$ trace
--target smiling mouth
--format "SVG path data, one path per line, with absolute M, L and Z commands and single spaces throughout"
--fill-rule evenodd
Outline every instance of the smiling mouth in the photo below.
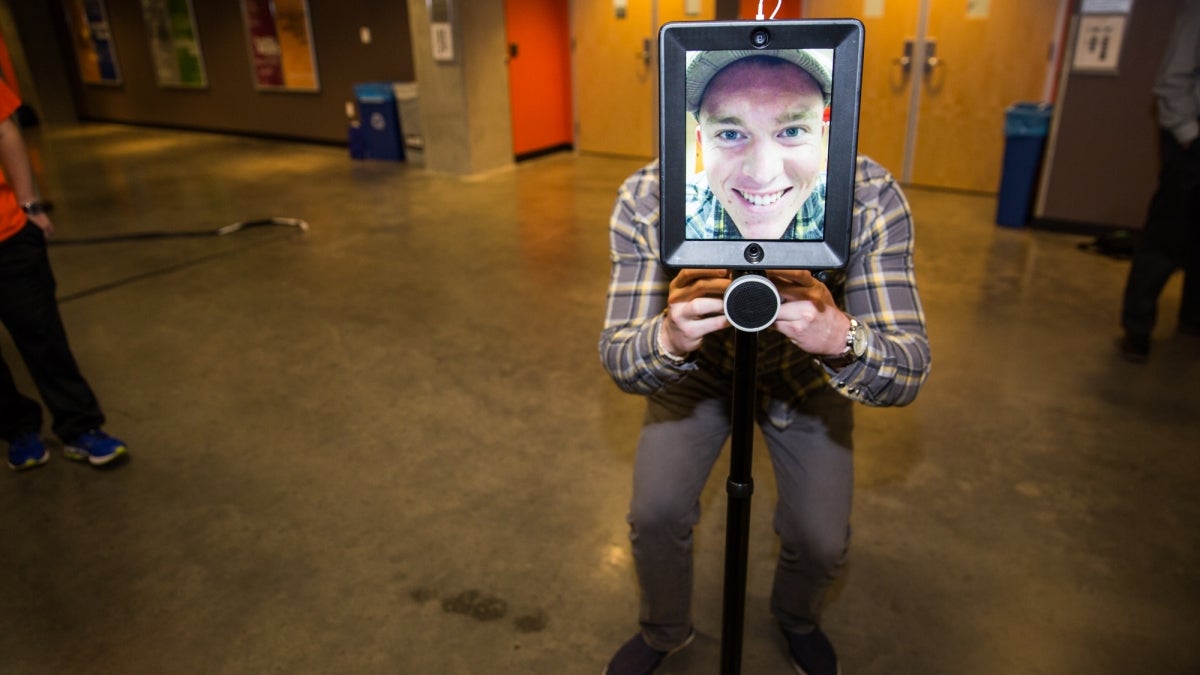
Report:
M 779 201 L 782 197 L 790 188 L 776 192 L 755 194 L 746 192 L 736 188 L 735 191 L 740 196 L 748 203 L 754 206 L 770 206 Z

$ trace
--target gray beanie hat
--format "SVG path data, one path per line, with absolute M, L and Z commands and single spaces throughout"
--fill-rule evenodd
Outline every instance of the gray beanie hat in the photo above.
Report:
M 806 50 L 799 49 L 761 51 L 757 50 L 725 50 L 700 52 L 689 64 L 686 71 L 686 84 L 685 88 L 687 108 L 693 115 L 698 114 L 703 96 L 710 82 L 721 70 L 735 62 L 751 56 L 764 56 L 775 57 L 793 63 L 812 76 L 821 90 L 826 104 L 830 102 L 831 80 L 829 72 L 821 62 Z

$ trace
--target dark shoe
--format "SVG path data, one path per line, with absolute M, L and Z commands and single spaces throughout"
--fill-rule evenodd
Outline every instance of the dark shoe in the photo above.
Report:
M 646 643 L 640 632 L 634 636 L 619 649 L 601 675 L 650 675 L 661 663 L 665 658 L 679 652 L 690 644 L 694 640 L 695 634 L 693 630 L 688 636 L 683 643 L 668 651 L 660 651 L 653 648 Z
M 1117 345 L 1118 350 L 1124 360 L 1133 363 L 1145 363 L 1148 359 L 1150 351 L 1150 341 L 1148 337 L 1127 334 L 1118 340 Z
M 838 675 L 840 671 L 835 651 L 830 641 L 819 627 L 815 627 L 811 632 L 804 634 L 793 633 L 784 631 L 789 653 L 793 666 L 800 675 Z
M 43 442 L 37 433 L 25 433 L 10 441 L 8 451 L 8 464 L 11 469 L 18 471 L 33 468 L 45 464 L 49 458 L 49 454 Z

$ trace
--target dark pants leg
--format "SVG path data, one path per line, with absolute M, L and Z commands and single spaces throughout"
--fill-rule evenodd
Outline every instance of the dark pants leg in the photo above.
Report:
M 633 554 L 642 594 L 640 620 L 644 639 L 654 648 L 665 651 L 682 643 L 691 627 L 691 601 L 693 581 L 693 528 L 700 516 L 699 497 L 730 431 L 728 382 L 714 381 L 700 371 L 668 390 L 647 398 L 647 412 L 635 460 L 633 496 L 629 516 Z M 807 632 L 818 620 L 821 603 L 846 554 L 853 478 L 849 440 L 852 422 L 850 402 L 831 391 L 817 392 L 799 406 L 790 425 L 781 430 L 759 420 L 775 469 L 779 498 L 774 518 L 781 548 L 772 597 L 772 610 L 786 631 Z
M 40 431 L 42 422 L 41 409 L 37 402 L 21 394 L 16 387 L 7 364 L 0 357 L 0 439 L 11 441 L 21 434 Z
M 1200 237 L 1196 233 L 1199 211 L 1197 205 L 1200 194 L 1200 141 L 1187 150 L 1181 147 L 1168 131 L 1160 131 L 1161 168 L 1158 187 L 1150 203 L 1145 226 L 1134 254 L 1123 298 L 1122 324 L 1128 335 L 1149 338 L 1156 321 L 1159 295 L 1173 272 L 1181 268 L 1185 269 L 1185 290 L 1180 316 L 1182 322 L 1195 325 L 1200 319 L 1200 283 L 1195 268 L 1198 263 L 1196 249 L 1200 244 Z
M 1179 317 L 1179 323 L 1194 329 L 1200 329 L 1200 206 L 1192 213 L 1197 214 L 1189 224 L 1186 243 L 1186 257 L 1183 264 L 1184 270 L 1184 279 Z
M 102 426 L 104 418 L 93 392 L 82 376 L 71 352 L 55 298 L 56 285 L 47 255 L 45 237 L 31 222 L 19 233 L 0 243 L 0 320 L 9 332 L 28 369 L 53 420 L 53 430 L 62 440 L 69 440 L 89 429 Z M 17 393 L 6 366 L 0 376 L 0 414 L 8 425 L 8 419 L 33 421 L 28 409 L 31 401 Z M 40 429 L 40 415 L 36 426 L 15 431 L 35 431 Z
M 771 599 L 772 612 L 784 630 L 804 634 L 818 624 L 827 592 L 840 573 L 847 557 L 850 537 L 850 517 L 853 489 L 852 430 L 853 425 L 852 402 L 829 388 L 810 395 L 800 406 L 787 428 L 778 429 L 768 423 L 761 426 L 773 465 L 779 498 L 774 515 L 774 527 L 780 538 L 780 554 L 776 569 Z

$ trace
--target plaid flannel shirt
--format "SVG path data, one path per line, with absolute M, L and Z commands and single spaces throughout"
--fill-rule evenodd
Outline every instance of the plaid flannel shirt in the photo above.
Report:
M 914 275 L 912 218 L 906 199 L 890 174 L 880 164 L 860 155 L 857 164 L 849 259 L 845 271 L 844 287 L 831 288 L 842 307 L 866 327 L 869 345 L 863 357 L 837 372 L 795 346 L 777 331 L 764 331 L 758 339 L 759 390 L 771 423 L 785 427 L 790 419 L 789 401 L 799 400 L 810 392 L 829 385 L 848 398 L 873 406 L 903 405 L 912 401 L 930 372 L 929 345 Z M 678 365 L 661 353 L 656 340 L 667 304 L 670 273 L 659 261 L 659 170 L 657 160 L 630 176 L 620 188 L 610 223 L 612 273 L 607 298 L 606 319 L 599 343 L 601 362 L 621 390 L 650 395 L 684 378 L 697 368 L 713 368 L 732 377 L 734 357 L 732 327 L 706 336 L 696 356 Z
M 688 183 L 686 197 L 686 239 L 739 240 L 744 238 L 711 189 L 706 177 L 701 173 Z M 779 239 L 785 240 L 805 240 L 818 241 L 823 239 L 825 204 L 825 177 L 823 173 L 818 183 L 800 208 L 796 217 Z

